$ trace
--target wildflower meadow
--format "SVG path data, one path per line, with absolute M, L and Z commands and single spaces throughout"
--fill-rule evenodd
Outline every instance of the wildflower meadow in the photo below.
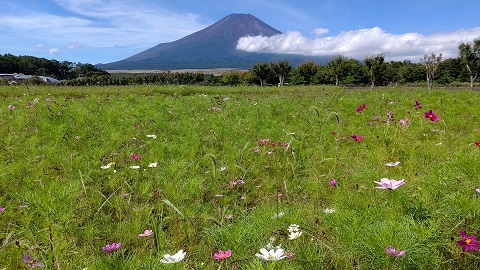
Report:
M 383 88 L 354 89 L 321 86 L 275 87 L 135 86 L 109 87 L 1 86 L 0 94 L 0 269 L 405 269 L 480 269 L 479 240 L 480 224 L 480 93 L 469 89 Z

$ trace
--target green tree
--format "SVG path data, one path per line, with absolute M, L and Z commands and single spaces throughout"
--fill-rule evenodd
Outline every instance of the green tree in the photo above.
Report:
M 439 54 L 438 56 L 433 53 L 429 54 L 431 55 L 424 55 L 424 56 L 421 60 L 421 62 L 424 66 L 426 70 L 427 85 L 428 89 L 432 89 L 433 87 L 433 80 L 434 82 L 436 72 L 442 60 L 442 54 Z
M 222 82 L 227 85 L 234 86 L 239 85 L 241 82 L 241 77 L 238 71 L 230 71 L 232 72 L 228 72 L 222 75 Z
M 242 84 L 247 85 L 251 85 L 255 84 L 256 77 L 255 76 L 251 71 L 245 71 L 247 72 L 242 72 L 240 73 L 240 77 Z
M 260 82 L 260 86 L 263 86 L 268 79 L 270 78 L 271 70 L 270 65 L 269 65 L 266 63 L 259 63 L 261 64 L 256 64 L 252 69 L 252 71 L 256 77 Z
M 316 63 L 312 61 L 308 61 L 299 65 L 296 70 L 298 74 L 302 79 L 303 83 L 304 84 L 308 85 L 313 83 L 313 81 L 314 77 L 321 67 Z
M 289 65 L 288 61 L 279 61 L 281 62 L 272 63 L 271 66 L 274 73 L 278 78 L 279 80 L 279 85 L 282 86 L 284 85 L 284 81 L 286 76 L 289 74 L 292 69 L 293 68 Z
M 375 87 L 376 82 L 380 82 L 385 71 L 386 65 L 385 66 L 384 54 L 376 54 L 378 55 L 368 56 L 364 58 L 365 67 L 366 65 L 367 74 L 370 80 L 370 84 L 372 88 Z
M 338 55 L 330 61 L 325 65 L 326 68 L 328 73 L 329 73 L 334 77 L 335 81 L 335 86 L 339 86 L 340 83 L 343 79 L 347 71 L 347 60 L 344 56 Z
M 470 78 L 470 87 L 473 87 L 474 82 L 477 78 L 480 67 L 480 37 L 475 39 L 472 43 L 466 43 L 462 42 L 459 46 L 459 57 L 466 66 L 469 72 Z

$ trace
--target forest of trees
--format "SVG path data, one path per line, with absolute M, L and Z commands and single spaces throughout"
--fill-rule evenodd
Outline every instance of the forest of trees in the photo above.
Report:
M 258 63 L 248 71 L 234 70 L 219 76 L 200 73 L 184 72 L 186 73 L 170 72 L 143 74 L 131 76 L 112 76 L 106 72 L 97 68 L 90 64 L 73 63 L 66 61 L 61 62 L 28 56 L 14 56 L 10 54 L 0 55 L 0 73 L 21 73 L 41 76 L 50 76 L 64 81 L 60 84 L 73 85 L 127 85 L 150 84 L 175 84 L 228 85 L 232 86 L 239 85 L 306 85 L 323 84 L 351 86 L 378 86 L 420 84 L 425 84 L 428 88 L 432 88 L 434 84 L 445 85 L 463 85 L 468 84 L 473 87 L 480 69 L 480 36 L 471 43 L 459 43 L 459 53 L 457 58 L 443 59 L 441 54 L 432 53 L 424 56 L 418 64 L 407 60 L 386 62 L 384 53 L 365 57 L 362 62 L 358 60 L 337 55 L 322 65 L 313 61 L 309 61 L 302 63 L 296 67 L 291 67 L 287 61 L 281 61 L 273 63 Z M 83 75 L 83 79 L 76 79 L 79 74 Z

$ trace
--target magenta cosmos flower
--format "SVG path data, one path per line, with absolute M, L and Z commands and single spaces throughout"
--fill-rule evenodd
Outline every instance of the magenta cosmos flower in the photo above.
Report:
M 350 135 L 350 138 L 354 139 L 356 141 L 361 141 L 366 137 L 364 136 L 358 136 L 354 134 Z
M 227 258 L 231 257 L 232 252 L 231 250 L 227 250 L 225 251 L 219 250 L 219 252 L 213 254 L 213 258 L 216 260 L 223 260 Z
M 117 250 L 121 248 L 121 243 L 118 243 L 114 242 L 110 244 L 105 245 L 107 246 L 102 247 L 102 250 L 107 253 L 109 253 L 113 251 Z
M 476 144 L 474 145 L 480 146 L 480 141 L 477 141 L 473 143 Z
M 331 179 L 329 182 L 332 187 L 336 186 L 337 179 Z
M 373 181 L 380 186 L 375 187 L 379 189 L 386 189 L 393 190 L 405 184 L 406 183 L 404 179 L 400 180 L 396 180 L 392 179 L 383 178 L 379 181 L 381 182 Z
M 419 109 L 423 108 L 422 107 L 421 103 L 417 100 L 415 100 L 414 108 Z
M 363 104 L 359 106 L 356 110 L 357 114 L 358 113 L 365 109 L 366 105 L 364 102 Z
M 397 251 L 393 246 L 388 246 L 385 250 L 387 254 L 388 254 L 394 257 L 400 257 L 404 255 L 405 255 L 406 251 L 406 250 Z
M 429 119 L 431 122 L 435 122 L 439 120 L 440 120 L 439 116 L 435 114 L 432 110 L 428 110 L 430 111 L 424 113 L 424 117 Z
M 476 240 L 476 236 L 475 235 L 467 236 L 465 232 L 466 231 L 460 231 L 460 234 L 463 239 L 462 240 L 458 240 L 457 243 L 460 246 L 464 247 L 464 249 L 467 253 L 468 252 L 472 250 L 477 250 L 477 252 L 480 245 L 480 242 Z
M 140 159 L 140 155 L 136 154 L 132 154 L 131 156 L 132 160 L 136 160 L 135 161 Z

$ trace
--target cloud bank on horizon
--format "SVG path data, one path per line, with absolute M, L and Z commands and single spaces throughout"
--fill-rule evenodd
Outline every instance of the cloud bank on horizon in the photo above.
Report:
M 446 58 L 454 58 L 458 56 L 458 45 L 462 42 L 471 42 L 476 38 L 480 37 L 480 27 L 469 29 L 464 29 L 452 32 L 424 35 L 416 33 L 395 34 L 387 33 L 379 27 L 347 31 L 342 32 L 335 36 L 322 36 L 328 32 L 328 29 L 320 28 L 314 30 L 316 37 L 310 38 L 297 31 L 292 31 L 268 37 L 264 36 L 248 36 L 240 38 L 237 44 L 237 49 L 249 52 L 292 54 L 297 54 L 309 56 L 331 56 L 340 55 L 360 60 L 368 56 L 372 56 L 378 54 L 385 54 L 385 58 L 389 61 L 398 61 L 409 60 L 413 62 L 419 62 L 425 55 L 433 53 L 437 54 L 441 54 Z

